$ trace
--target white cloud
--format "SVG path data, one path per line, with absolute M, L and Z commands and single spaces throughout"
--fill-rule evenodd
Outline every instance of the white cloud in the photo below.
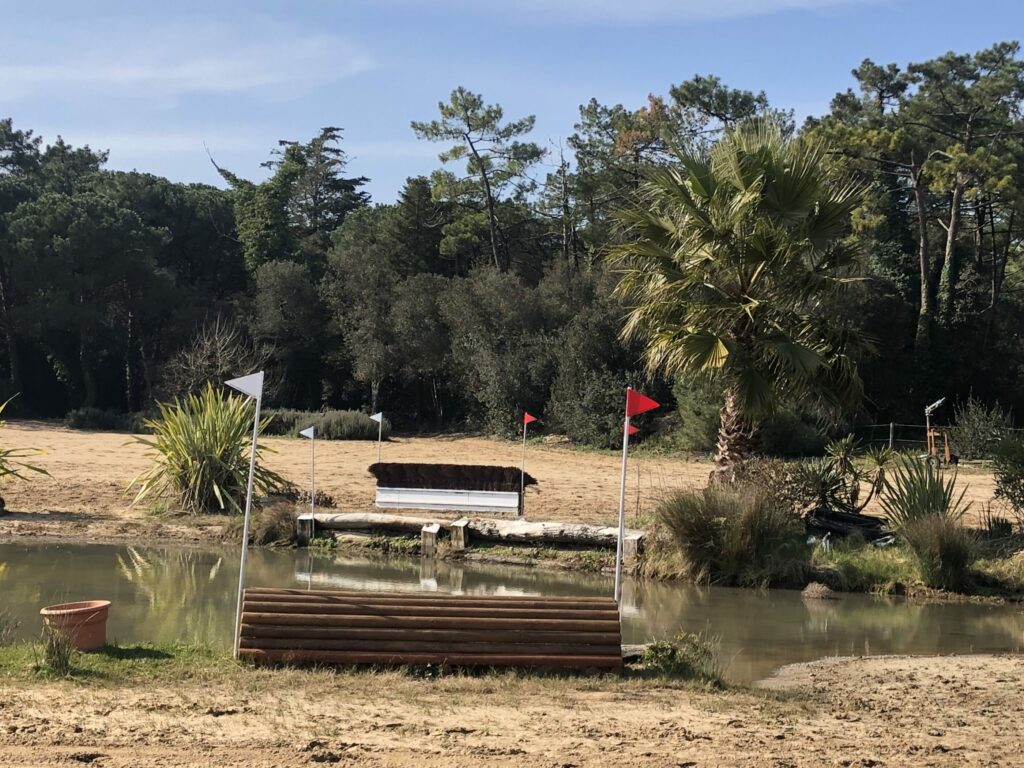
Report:
M 274 90 L 287 93 L 300 93 L 317 84 L 349 77 L 372 68 L 375 63 L 367 53 L 341 36 L 322 34 L 296 34 L 276 28 L 246 28 L 244 35 L 237 29 L 209 25 L 200 27 L 166 26 L 154 29 L 120 28 L 98 34 L 93 30 L 81 30 L 71 39 L 6 50 L 0 70 L 0 95 L 8 99 L 49 92 L 75 93 L 84 91 L 165 102 L 192 94 L 218 94 Z

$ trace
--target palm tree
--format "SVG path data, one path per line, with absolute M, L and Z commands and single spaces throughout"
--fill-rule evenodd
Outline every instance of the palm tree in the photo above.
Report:
M 625 241 L 612 249 L 611 259 L 621 272 L 616 291 L 630 306 L 622 336 L 644 342 L 647 367 L 669 375 L 712 379 L 723 386 L 716 464 L 720 471 L 729 471 L 755 450 L 759 426 L 786 399 L 812 400 L 837 408 L 857 402 L 863 392 L 853 355 L 870 344 L 829 316 L 830 300 L 856 281 L 857 253 L 846 236 L 861 190 L 835 176 L 826 163 L 826 147 L 805 138 L 787 138 L 773 121 L 760 119 L 744 123 L 726 135 L 707 152 L 677 152 L 679 164 L 652 172 L 634 208 L 621 213 Z

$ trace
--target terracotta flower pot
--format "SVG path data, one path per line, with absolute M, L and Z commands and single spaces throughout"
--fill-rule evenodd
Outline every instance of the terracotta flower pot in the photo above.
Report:
M 110 604 L 106 599 L 68 603 L 45 607 L 39 611 L 46 625 L 65 634 L 74 648 L 81 651 L 97 650 L 106 644 L 106 626 Z

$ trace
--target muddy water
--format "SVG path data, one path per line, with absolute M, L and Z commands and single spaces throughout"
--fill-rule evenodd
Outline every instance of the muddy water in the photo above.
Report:
M 709 630 L 720 637 L 728 677 L 736 683 L 765 678 L 781 665 L 835 655 L 975 653 L 1024 650 L 1024 610 L 1020 605 L 909 604 L 901 600 L 849 594 L 835 601 L 804 601 L 798 592 L 741 590 L 626 581 L 622 606 L 625 644 L 670 637 L 681 630 Z M 88 599 L 112 600 L 108 638 L 122 642 L 180 640 L 230 646 L 237 585 L 237 551 L 92 545 L 42 545 L 0 544 L 0 607 L 7 608 L 22 623 L 18 633 L 27 639 L 39 633 L 38 608 L 52 603 Z M 246 583 L 261 586 L 331 588 L 376 591 L 434 591 L 466 594 L 611 595 L 612 581 L 606 576 L 533 570 L 511 567 L 464 565 L 404 558 L 371 560 L 347 556 L 313 556 L 304 551 L 250 551 Z

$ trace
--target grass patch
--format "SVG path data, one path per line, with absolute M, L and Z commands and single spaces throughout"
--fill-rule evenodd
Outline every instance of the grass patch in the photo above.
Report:
M 905 548 L 897 546 L 881 548 L 866 544 L 862 538 L 852 536 L 845 540 L 839 540 L 828 550 L 818 546 L 813 551 L 811 563 L 818 580 L 839 591 L 887 594 L 904 593 L 908 586 L 921 580 L 920 572 L 913 554 Z
M 724 685 L 724 671 L 720 654 L 720 638 L 706 630 L 699 633 L 681 632 L 671 641 L 657 641 L 646 646 L 641 662 L 646 669 L 668 677 L 678 677 L 712 684 L 719 687 Z
M 219 674 L 242 665 L 232 659 L 227 649 L 220 650 L 183 644 L 158 644 L 108 645 L 94 653 L 72 653 L 64 674 L 47 666 L 45 643 L 18 643 L 0 648 L 0 678 L 19 679 L 52 678 L 57 677 L 113 683 L 175 682 L 201 676 L 205 678 L 215 673 Z

